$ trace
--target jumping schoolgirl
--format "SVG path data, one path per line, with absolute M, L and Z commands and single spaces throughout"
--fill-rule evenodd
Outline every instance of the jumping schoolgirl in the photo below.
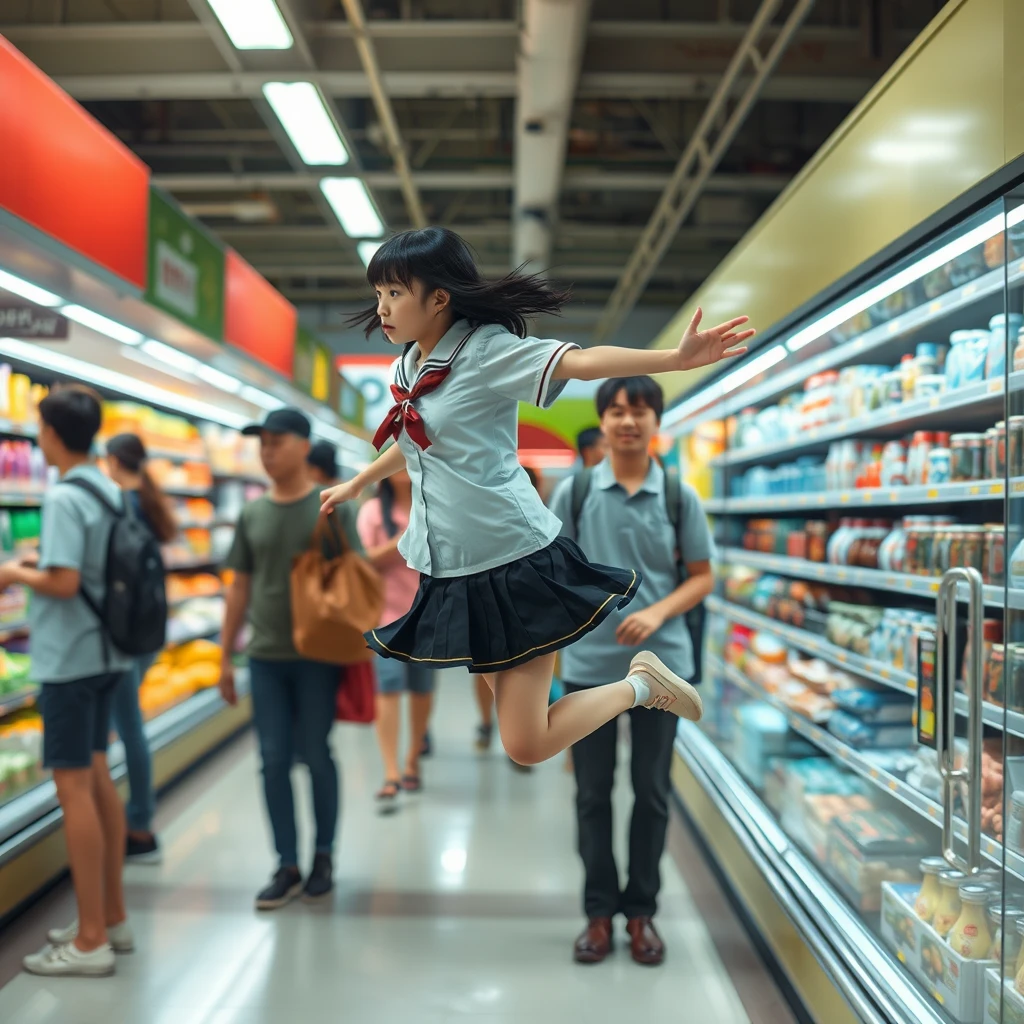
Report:
M 483 280 L 464 240 L 447 229 L 430 228 L 397 234 L 379 248 L 366 271 L 378 301 L 354 320 L 404 348 L 391 370 L 391 389 L 396 402 L 373 439 L 378 450 L 392 437 L 398 442 L 353 480 L 321 492 L 325 512 L 406 466 L 412 479 L 411 521 L 398 550 L 422 577 L 413 606 L 400 620 L 367 633 L 368 645 L 383 657 L 439 668 L 461 666 L 485 676 L 495 695 L 499 730 L 506 752 L 520 764 L 539 763 L 555 755 L 632 706 L 642 705 L 698 721 L 703 710 L 697 691 L 647 651 L 633 658 L 628 678 L 548 702 L 556 651 L 573 643 L 634 597 L 640 581 L 637 571 L 591 564 L 573 541 L 559 537 L 560 521 L 546 508 L 517 459 L 518 402 L 550 407 L 569 379 L 591 380 L 690 369 L 742 354 L 753 330 L 735 330 L 748 319 L 742 316 L 701 332 L 699 308 L 675 350 L 636 350 L 602 346 L 584 350 L 573 344 L 527 337 L 527 316 L 558 312 L 566 298 L 540 279 L 512 274 L 496 283 Z

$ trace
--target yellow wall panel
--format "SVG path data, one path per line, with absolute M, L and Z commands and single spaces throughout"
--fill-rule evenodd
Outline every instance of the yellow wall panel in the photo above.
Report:
M 1024 42 L 1024 0 L 952 0 L 903 55 L 654 342 L 659 348 L 675 344 L 694 307 L 701 304 L 710 323 L 742 312 L 751 315 L 754 326 L 765 330 L 1024 151 L 1024 125 L 1017 102 L 1004 102 L 1004 98 L 1024 95 L 1020 81 L 1011 94 L 1005 67 L 1024 82 L 1024 70 L 1017 56 Z M 673 396 L 693 386 L 704 375 L 697 371 L 674 376 L 665 389 Z

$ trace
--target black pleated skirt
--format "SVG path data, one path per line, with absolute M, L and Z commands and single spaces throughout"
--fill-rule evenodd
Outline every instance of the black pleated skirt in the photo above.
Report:
M 464 577 L 438 578 L 423 576 L 411 610 L 401 619 L 365 634 L 368 645 L 381 656 L 440 668 L 464 666 L 472 673 L 488 673 L 506 670 L 568 646 L 598 626 L 612 611 L 631 602 L 642 580 L 639 572 L 590 563 L 575 542 L 561 536 L 545 548 L 508 564 Z

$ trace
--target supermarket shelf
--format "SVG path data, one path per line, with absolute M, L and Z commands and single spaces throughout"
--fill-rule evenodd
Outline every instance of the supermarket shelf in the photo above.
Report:
M 208 594 L 195 594 L 184 597 L 168 602 L 168 609 L 177 609 L 192 601 L 206 599 L 223 597 L 225 593 L 224 589 L 222 588 Z
M 33 685 L 16 692 L 0 696 L 0 718 L 34 704 L 39 692 L 39 688 Z
M 849 507 L 867 507 L 920 506 L 926 503 L 939 504 L 998 500 L 1005 495 L 1005 483 L 1001 480 L 984 480 L 926 486 L 875 488 L 861 488 L 820 492 L 761 496 L 741 498 L 711 498 L 703 503 L 708 514 L 739 514 L 778 511 L 803 511 Z M 1010 482 L 1010 495 L 1024 495 L 1024 477 L 1015 477 Z
M 917 686 L 916 677 L 883 663 L 857 655 L 804 630 L 781 623 L 771 618 L 712 595 L 706 599 L 705 606 L 709 612 L 722 614 L 732 621 L 755 629 L 768 631 L 795 647 L 858 675 L 902 692 L 916 694 Z
M 873 760 L 870 752 L 859 751 L 841 742 L 827 730 L 788 708 L 785 703 L 750 680 L 734 667 L 723 663 L 719 658 L 706 658 L 709 667 L 754 698 L 769 704 L 785 715 L 790 727 L 824 752 L 834 757 L 860 776 L 937 826 L 942 824 L 942 806 L 919 790 L 880 767 Z M 1003 864 L 1003 845 L 988 837 L 983 837 L 981 844 L 983 854 L 999 866 Z M 1024 856 L 1007 849 L 1005 853 L 1007 871 L 1024 881 Z M 954 835 L 964 842 L 967 838 L 967 825 L 961 818 L 955 818 L 954 823 Z
M 167 649 L 178 647 L 192 642 L 198 640 L 215 638 L 219 636 L 221 628 L 219 623 L 212 623 L 200 629 L 194 630 L 177 638 L 169 639 L 166 644 Z
M 17 637 L 24 636 L 29 632 L 30 628 L 28 620 L 20 620 L 5 624 L 0 624 L 0 642 Z
M 34 508 L 41 507 L 44 494 L 43 490 L 19 490 L 0 487 L 0 507 L 25 507 Z
M 992 412 L 992 424 L 1001 416 L 1004 383 L 1001 377 L 959 388 L 950 392 L 876 409 L 866 414 L 823 427 L 814 427 L 800 432 L 798 436 L 777 443 L 737 449 L 715 457 L 711 461 L 711 465 L 726 467 L 771 460 L 848 437 L 896 436 L 929 426 L 939 429 L 949 429 L 951 416 L 956 423 L 960 414 Z M 1012 389 L 1017 390 L 1024 381 L 1024 370 L 1011 374 Z
M 1002 291 L 1008 279 L 1000 267 L 964 285 L 960 286 L 842 344 L 831 347 L 814 358 L 804 360 L 749 389 L 743 389 L 698 417 L 692 418 L 687 425 L 691 429 L 708 419 L 725 417 L 737 413 L 743 408 L 765 404 L 773 398 L 801 388 L 808 377 L 826 370 L 859 363 L 873 351 L 945 318 L 949 314 Z M 1024 260 L 1016 260 L 1009 267 L 1008 281 L 1011 286 L 1024 280 Z
M 720 551 L 721 562 L 774 572 L 797 578 L 844 585 L 861 586 L 895 593 L 935 599 L 940 586 L 941 579 L 886 571 L 811 562 L 805 559 L 759 553 L 737 548 L 725 548 Z M 1004 607 L 1007 592 L 1002 586 L 984 586 L 984 604 L 993 607 Z M 1024 590 L 1009 589 L 1009 607 L 1017 609 L 1024 608 Z M 965 603 L 969 600 L 968 590 L 964 587 L 958 591 L 958 598 Z

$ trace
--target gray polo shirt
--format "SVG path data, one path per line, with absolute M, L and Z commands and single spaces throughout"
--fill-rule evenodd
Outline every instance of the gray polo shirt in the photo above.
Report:
M 98 619 L 80 595 L 61 600 L 34 592 L 30 600 L 30 644 L 33 678 L 40 683 L 64 682 L 129 669 L 132 659 L 111 646 L 109 660 L 105 660 L 102 630 Z M 41 511 L 40 568 L 65 568 L 77 570 L 81 575 L 82 586 L 96 602 L 104 598 L 106 550 L 113 517 L 92 495 L 76 487 L 60 483 L 46 491 Z M 101 488 L 115 507 L 121 507 L 123 500 L 121 490 L 94 465 L 83 465 L 70 470 L 63 479 L 84 478 Z
M 642 648 L 652 651 L 681 676 L 691 676 L 695 667 L 691 640 L 683 615 L 669 620 L 640 646 L 622 646 L 616 640 L 616 629 L 627 616 L 668 596 L 680 585 L 674 552 L 681 551 L 684 564 L 711 559 L 714 547 L 706 517 L 695 490 L 684 484 L 677 532 L 672 530 L 665 499 L 665 473 L 654 459 L 640 489 L 632 496 L 617 482 L 607 459 L 593 469 L 590 487 L 579 515 L 579 537 L 575 536 L 572 519 L 572 477 L 562 481 L 552 497 L 551 508 L 563 523 L 562 535 L 575 539 L 591 562 L 639 570 L 644 578 L 636 596 L 627 607 L 614 611 L 600 626 L 561 652 L 561 678 L 576 685 L 597 685 L 625 678 L 632 657 Z
M 413 405 L 422 418 L 431 445 L 424 450 L 403 429 L 398 438 L 412 480 L 412 504 L 409 526 L 398 547 L 412 569 L 436 578 L 465 576 L 503 565 L 543 549 L 559 535 L 560 522 L 545 506 L 518 460 L 518 405 L 522 400 L 547 409 L 567 383 L 552 378 L 563 353 L 579 346 L 558 341 L 516 337 L 497 325 L 484 325 L 473 331 L 466 321 L 456 321 L 420 368 L 416 366 L 418 347 L 411 345 L 392 367 L 391 381 L 407 391 L 428 371 L 450 366 L 450 374 L 437 389 L 418 398 Z

